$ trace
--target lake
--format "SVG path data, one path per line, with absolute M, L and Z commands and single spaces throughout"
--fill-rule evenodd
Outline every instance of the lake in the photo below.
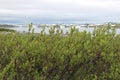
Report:
M 29 27 L 28 26 L 24 26 L 20 25 L 22 26 L 10 27 L 6 27 L 6 28 L 15 30 L 19 32 L 28 32 Z M 92 27 L 86 27 L 78 26 L 74 26 L 80 31 L 84 31 L 85 30 L 89 32 L 91 32 L 95 29 Z M 70 31 L 70 27 L 60 26 L 60 28 L 55 28 L 58 29 L 63 30 L 63 33 L 69 32 Z M 33 25 L 34 31 L 36 33 L 40 33 L 42 29 L 42 27 L 39 27 L 35 25 Z M 45 32 L 48 33 L 49 33 L 49 31 L 51 27 L 49 26 L 45 28 Z M 116 28 L 116 33 L 119 34 L 120 34 L 120 28 Z

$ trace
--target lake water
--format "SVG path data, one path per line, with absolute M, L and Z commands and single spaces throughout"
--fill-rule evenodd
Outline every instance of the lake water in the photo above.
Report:
M 15 27 L 7 27 L 7 28 L 15 30 L 19 32 L 28 32 L 29 27 L 25 26 L 19 26 Z M 91 32 L 95 29 L 94 28 L 90 27 L 88 27 L 74 26 L 80 31 L 84 31 L 85 30 L 89 32 Z M 65 33 L 70 31 L 70 27 L 59 26 L 61 27 L 57 29 L 59 29 L 63 30 L 64 34 Z M 40 33 L 42 29 L 42 27 L 33 26 L 35 34 L 36 33 Z M 48 34 L 51 27 L 46 27 L 45 30 L 46 34 L 47 32 Z M 117 34 L 120 34 L 120 28 L 117 28 L 116 31 Z

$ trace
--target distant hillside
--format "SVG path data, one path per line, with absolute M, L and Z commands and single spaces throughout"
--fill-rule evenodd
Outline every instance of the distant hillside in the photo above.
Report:
M 0 24 L 0 27 L 17 27 L 15 25 L 5 24 Z

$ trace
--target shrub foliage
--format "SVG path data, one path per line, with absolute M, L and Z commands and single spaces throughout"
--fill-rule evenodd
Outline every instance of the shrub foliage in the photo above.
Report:
M 4 28 L 0 28 L 0 32 L 17 32 L 15 30 Z
M 40 34 L 34 33 L 34 29 L 30 33 L 32 25 L 30 23 L 30 28 L 28 33 L 18 33 L 0 34 L 0 79 L 3 80 L 119 80 L 120 78 L 120 35 L 115 33 L 115 29 L 111 28 L 110 28 L 109 24 L 106 28 L 105 26 L 99 28 L 95 28 L 93 32 L 91 33 L 86 31 L 80 32 L 75 28 L 71 28 L 70 32 L 69 32 L 65 35 L 63 35 L 63 31 L 58 29 L 55 33 L 55 29 L 54 27 L 49 30 L 49 34 L 46 34 L 44 30 L 45 30 L 44 27 Z

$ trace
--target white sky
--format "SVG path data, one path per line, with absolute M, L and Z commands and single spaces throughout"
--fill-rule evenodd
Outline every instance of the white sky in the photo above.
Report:
M 20 20 L 24 22 L 25 21 L 27 22 L 36 20 L 41 21 L 43 20 L 43 22 L 48 21 L 48 22 L 51 21 L 71 21 L 75 22 L 84 21 L 101 21 L 105 22 L 110 21 L 115 21 L 119 22 L 120 18 L 120 0 L 0 0 L 0 21 L 9 21 Z

